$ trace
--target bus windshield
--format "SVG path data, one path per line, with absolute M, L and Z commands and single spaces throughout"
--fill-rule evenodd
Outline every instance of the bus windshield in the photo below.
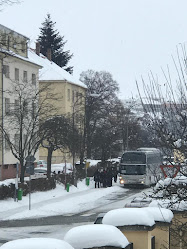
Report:
M 121 165 L 121 174 L 128 175 L 142 175 L 146 174 L 146 165 Z
M 146 164 L 146 157 L 145 153 L 139 152 L 127 152 L 125 153 L 124 153 L 121 159 L 121 163 L 128 164 Z

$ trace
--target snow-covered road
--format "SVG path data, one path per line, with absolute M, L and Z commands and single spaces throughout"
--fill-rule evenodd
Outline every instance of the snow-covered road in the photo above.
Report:
M 56 189 L 52 191 L 32 193 L 32 209 L 28 211 L 28 196 L 22 198 L 24 199 L 17 203 L 11 199 L 0 202 L 1 207 L 0 216 L 0 220 L 24 219 L 29 218 L 33 218 L 33 219 L 46 216 L 58 215 L 62 215 L 69 220 L 73 221 L 75 216 L 80 217 L 80 222 L 70 222 L 65 224 L 57 225 L 33 226 L 22 227 L 0 228 L 0 245 L 6 242 L 14 239 L 23 238 L 43 237 L 52 238 L 63 239 L 65 234 L 73 227 L 84 224 L 93 223 L 95 216 L 101 212 L 106 212 L 112 209 L 123 207 L 126 203 L 131 201 L 135 197 L 141 195 L 141 193 L 149 191 L 148 189 L 131 191 L 122 187 L 117 183 L 112 187 L 96 189 L 94 187 L 94 182 L 91 180 L 89 188 L 85 185 L 85 181 L 78 184 L 78 188 L 71 186 L 69 194 L 64 190 L 64 186 L 58 185 Z M 86 216 L 91 221 L 82 222 Z M 116 196 L 121 196 L 121 198 L 116 199 Z

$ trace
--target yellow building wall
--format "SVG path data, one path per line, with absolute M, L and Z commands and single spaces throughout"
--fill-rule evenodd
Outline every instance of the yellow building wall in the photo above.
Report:
M 83 117 L 85 110 L 85 93 L 86 89 L 80 86 L 78 86 L 66 81 L 40 81 L 40 89 L 44 88 L 43 89 L 40 95 L 40 99 L 44 99 L 48 96 L 52 95 L 52 99 L 47 101 L 46 104 L 50 103 L 53 107 L 49 114 L 48 112 L 48 117 L 53 117 L 51 116 L 58 115 L 68 115 L 72 116 L 74 112 L 75 126 L 76 124 L 76 119 L 77 115 L 82 115 Z M 53 152 L 52 161 L 52 163 L 60 163 L 65 161 L 65 156 L 67 161 L 72 163 L 72 158 L 71 153 L 67 152 L 66 150 L 64 154 L 61 150 L 57 150 Z M 47 160 L 47 149 L 40 147 L 39 152 L 39 156 L 41 160 Z M 47 117 L 44 117 L 44 119 L 47 118 Z M 81 95 L 83 96 L 81 99 Z
M 151 249 L 151 231 L 128 231 L 122 230 L 120 229 L 124 235 L 125 235 L 129 242 L 133 243 L 133 249 Z
M 155 228 L 151 232 L 152 236 L 155 236 L 155 249 L 169 249 L 169 227 L 168 225 L 166 226 L 157 224 Z

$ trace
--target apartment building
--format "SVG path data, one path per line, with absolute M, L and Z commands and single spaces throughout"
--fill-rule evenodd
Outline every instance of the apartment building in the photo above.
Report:
M 29 101 L 33 93 L 36 92 L 39 86 L 38 81 L 38 77 L 40 65 L 32 61 L 28 57 L 28 45 L 29 39 L 26 37 L 0 24 L 0 128 L 0 180 L 15 177 L 17 158 L 15 158 L 16 153 L 18 154 L 20 143 L 23 147 L 24 140 L 20 142 L 20 132 L 22 132 L 22 136 L 23 140 L 28 139 L 28 131 L 26 122 L 23 122 L 21 131 L 18 121 L 18 113 L 21 113 L 20 109 L 26 112 L 28 122 L 33 117 L 29 117 L 29 113 L 28 109 L 32 105 Z M 13 154 L 10 148 L 10 143 L 13 145 L 15 154 Z M 23 94 L 27 96 L 28 103 L 22 101 L 24 98 Z M 38 152 L 34 155 L 38 161 Z
M 49 100 L 52 104 L 54 108 L 47 116 L 64 115 L 68 115 L 74 118 L 75 124 L 79 129 L 83 130 L 84 126 L 85 102 L 86 86 L 72 75 L 70 74 L 53 62 L 51 61 L 50 54 L 50 50 L 47 57 L 43 56 L 40 52 L 39 47 L 38 42 L 36 45 L 36 49 L 29 49 L 29 58 L 38 64 L 42 65 L 39 74 L 39 85 L 42 90 L 40 96 L 40 100 L 51 94 L 54 96 Z M 63 152 L 59 150 L 53 151 L 52 163 L 60 163 L 64 162 L 65 158 L 68 162 L 72 162 L 72 154 L 68 151 Z M 39 152 L 39 156 L 41 160 L 47 160 L 47 150 L 41 147 L 40 146 Z

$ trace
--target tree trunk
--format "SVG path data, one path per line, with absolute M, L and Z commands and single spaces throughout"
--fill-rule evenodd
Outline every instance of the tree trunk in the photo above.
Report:
M 47 163 L 47 178 L 50 178 L 51 174 L 51 165 L 52 157 L 53 149 L 52 148 L 48 148 Z
M 24 183 L 25 167 L 24 162 L 21 158 L 20 161 L 21 171 L 20 178 L 20 182 L 23 183 Z

